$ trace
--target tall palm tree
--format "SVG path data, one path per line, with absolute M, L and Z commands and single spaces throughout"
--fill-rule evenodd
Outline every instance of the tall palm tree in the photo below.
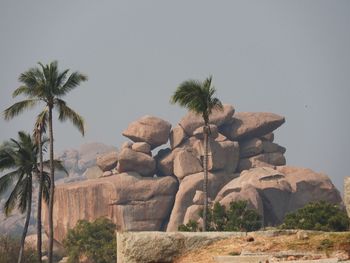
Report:
M 53 137 L 53 109 L 56 108 L 58 112 L 60 121 L 64 121 L 68 119 L 77 127 L 80 132 L 84 135 L 84 122 L 82 117 L 67 105 L 65 101 L 61 99 L 72 90 L 80 85 L 82 82 L 87 80 L 86 76 L 78 72 L 73 72 L 68 76 L 69 69 L 67 69 L 61 72 L 58 69 L 58 65 L 56 61 L 46 65 L 39 63 L 39 67 L 32 68 L 20 75 L 19 80 L 23 85 L 16 89 L 13 93 L 13 97 L 20 95 L 24 95 L 28 99 L 15 103 L 4 111 L 4 116 L 6 120 L 11 119 L 26 110 L 33 107 L 42 101 L 47 109 L 47 114 L 49 135 L 50 145 L 49 149 L 50 165 L 50 177 L 51 181 L 50 188 L 50 195 L 48 213 L 49 233 L 48 256 L 49 263 L 52 263 L 53 257 L 53 239 L 54 235 L 53 230 L 53 210 L 55 185 L 54 180 L 54 170 Z
M 218 98 L 214 97 L 216 90 L 211 84 L 212 80 L 211 76 L 202 82 L 195 80 L 189 80 L 185 81 L 178 86 L 175 92 L 171 98 L 171 101 L 173 104 L 177 103 L 181 106 L 186 108 L 191 111 L 197 114 L 202 116 L 204 123 L 203 129 L 204 137 L 204 151 L 203 165 L 204 171 L 203 190 L 205 198 L 204 198 L 203 221 L 203 231 L 207 231 L 207 222 L 208 200 L 208 194 L 207 190 L 208 184 L 208 147 L 210 130 L 209 125 L 209 118 L 211 114 L 214 109 L 223 110 L 223 107 L 221 102 Z
M 32 197 L 32 192 L 33 174 L 38 174 L 37 160 L 38 150 L 38 146 L 32 139 L 30 135 L 20 131 L 18 134 L 19 139 L 17 140 L 12 139 L 3 143 L 0 147 L 0 171 L 8 170 L 11 171 L 0 177 L 0 195 L 12 187 L 12 190 L 4 206 L 4 210 L 7 217 L 12 211 L 16 206 L 22 214 L 26 211 L 26 216 L 25 223 L 21 239 L 20 250 L 18 259 L 18 263 L 22 262 L 25 238 L 27 233 L 31 213 Z M 50 179 L 48 173 L 44 172 L 42 181 L 44 182 L 43 184 L 44 196 L 46 200 L 48 200 Z M 11 184 L 16 181 L 15 185 Z

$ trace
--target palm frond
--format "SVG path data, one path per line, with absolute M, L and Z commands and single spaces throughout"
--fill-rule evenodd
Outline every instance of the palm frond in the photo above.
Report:
M 11 106 L 4 111 L 3 113 L 5 120 L 9 120 L 23 112 L 25 110 L 32 108 L 37 105 L 38 100 L 36 99 L 27 99 L 29 100 L 24 100 L 16 103 Z
M 85 75 L 81 73 L 76 71 L 77 72 L 74 72 L 69 76 L 67 80 L 62 86 L 56 94 L 59 97 L 61 97 L 65 95 L 72 90 L 77 87 L 81 84 L 81 82 L 89 80 L 87 79 L 89 78 Z
M 53 160 L 53 164 L 54 164 L 55 171 L 59 171 L 64 172 L 68 177 L 68 172 L 62 163 L 62 161 L 58 160 Z M 50 166 L 50 160 L 48 160 L 43 162 L 44 167 L 45 167 L 49 168 Z
M 21 185 L 18 198 L 18 207 L 21 213 L 24 213 L 28 208 L 28 199 L 32 194 L 32 176 L 30 175 L 26 175 L 21 182 Z
M 77 113 L 72 109 L 66 105 L 66 104 L 63 100 L 59 99 L 56 99 L 55 101 L 58 107 L 59 119 L 60 121 L 64 121 L 68 119 L 72 122 L 75 127 L 80 131 L 83 136 L 84 136 L 85 131 L 84 126 L 84 119 Z
M 10 215 L 10 214 L 14 208 L 16 204 L 17 200 L 18 196 L 19 198 L 20 189 L 22 186 L 21 181 L 22 183 L 22 180 L 23 174 L 21 174 L 14 188 L 11 192 L 6 202 L 5 201 L 4 210 L 6 216 Z
M 22 94 L 32 97 L 34 96 L 38 96 L 40 93 L 40 88 L 44 83 L 44 78 L 43 74 L 40 70 L 39 68 L 35 67 L 36 68 L 32 68 L 25 72 L 20 75 L 19 80 L 19 81 L 25 85 L 28 89 L 21 89 L 21 87 L 16 91 L 13 94 L 14 97 L 19 95 Z
M 42 136 L 42 134 L 46 132 L 47 125 L 48 119 L 48 111 L 49 111 L 47 106 L 46 106 L 43 111 L 39 113 L 36 119 L 36 120 L 33 132 L 34 138 L 36 138 L 37 143 L 38 141 L 38 136 Z
M 17 177 L 20 175 L 20 171 L 19 170 L 15 170 L 15 171 L 10 172 L 6 174 L 1 177 L 0 178 L 0 196 L 5 193 L 12 184 L 16 178 Z

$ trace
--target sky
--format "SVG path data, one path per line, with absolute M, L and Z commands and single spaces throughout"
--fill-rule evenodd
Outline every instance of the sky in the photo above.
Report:
M 286 148 L 287 164 L 311 169 L 328 175 L 341 192 L 344 177 L 349 176 L 350 144 L 349 98 L 350 92 L 350 1 L 297 0 L 291 1 L 212 1 L 206 0 L 182 1 L 86 1 L 0 0 L 0 112 L 18 100 L 11 97 L 13 90 L 19 86 L 18 78 L 21 73 L 36 65 L 39 61 L 45 64 L 57 59 L 60 69 L 77 70 L 88 75 L 89 80 L 73 91 L 65 98 L 68 104 L 83 116 L 86 122 L 86 137 L 82 137 L 70 123 L 63 124 L 54 121 L 55 152 L 77 147 L 83 143 L 96 141 L 119 147 L 126 139 L 121 134 L 129 123 L 145 115 L 153 115 L 167 120 L 175 125 L 187 111 L 169 103 L 170 97 L 181 82 L 188 79 L 203 80 L 212 74 L 218 97 L 224 102 L 234 105 L 236 111 L 272 112 L 285 116 L 287 122 L 275 132 L 275 141 Z M 16 137 L 19 130 L 31 131 L 35 117 L 39 111 L 40 106 L 8 122 L 0 118 L 0 141 Z

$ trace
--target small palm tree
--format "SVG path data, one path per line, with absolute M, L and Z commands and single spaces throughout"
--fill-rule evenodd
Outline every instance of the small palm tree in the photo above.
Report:
M 67 105 L 65 101 L 61 99 L 75 88 L 79 86 L 82 82 L 87 80 L 86 76 L 78 72 L 74 72 L 68 76 L 69 69 L 59 72 L 57 62 L 55 61 L 47 65 L 43 65 L 42 63 L 38 63 L 40 67 L 32 68 L 20 75 L 19 80 L 23 85 L 16 89 L 13 93 L 13 97 L 20 95 L 24 95 L 28 99 L 15 103 L 4 111 L 4 116 L 6 120 L 9 120 L 23 112 L 23 111 L 33 107 L 40 102 L 44 103 L 47 113 L 50 147 L 49 151 L 50 163 L 50 179 L 51 179 L 48 217 L 49 229 L 48 260 L 52 263 L 53 257 L 53 239 L 54 235 L 53 224 L 53 215 L 54 193 L 55 186 L 54 179 L 53 126 L 53 110 L 55 107 L 58 111 L 60 121 L 70 120 L 84 136 L 84 122 L 82 117 Z
M 17 140 L 12 139 L 3 143 L 0 147 L 0 171 L 7 170 L 11 171 L 0 177 L 0 195 L 12 187 L 12 190 L 4 206 L 4 210 L 7 217 L 12 211 L 16 206 L 22 214 L 26 211 L 26 218 L 21 240 L 20 249 L 18 260 L 18 263 L 21 263 L 23 255 L 25 238 L 27 233 L 31 213 L 33 174 L 38 175 L 37 156 L 38 158 L 38 146 L 32 139 L 30 135 L 20 131 L 18 134 L 19 139 Z M 43 189 L 45 200 L 48 200 L 49 192 L 50 179 L 47 172 L 43 172 L 42 178 L 43 184 Z
M 207 222 L 208 200 L 208 194 L 207 190 L 208 180 L 208 147 L 210 130 L 209 125 L 209 118 L 211 114 L 214 109 L 223 110 L 222 104 L 218 98 L 214 97 L 216 90 L 211 84 L 212 80 L 211 76 L 203 82 L 195 80 L 187 80 L 180 84 L 171 98 L 171 102 L 174 104 L 177 103 L 181 106 L 186 108 L 191 111 L 197 114 L 202 116 L 204 123 L 203 129 L 204 137 L 204 155 L 203 162 L 204 170 L 203 191 L 205 196 L 204 200 L 203 219 L 203 231 L 207 231 Z

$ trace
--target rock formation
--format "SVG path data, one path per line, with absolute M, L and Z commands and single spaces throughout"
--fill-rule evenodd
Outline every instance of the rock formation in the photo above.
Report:
M 117 224 L 119 230 L 159 230 L 176 231 L 179 225 L 192 220 L 199 220 L 198 211 L 202 209 L 204 195 L 202 191 L 203 177 L 203 122 L 201 117 L 189 112 L 180 122 L 171 129 L 170 123 L 157 117 L 145 116 L 131 123 L 122 134 L 131 140 L 122 145 L 119 152 L 111 152 L 95 156 L 96 169 L 97 179 L 68 184 L 57 187 L 55 203 L 55 214 L 60 216 L 55 218 L 55 238 L 60 241 L 71 227 L 80 219 L 92 220 L 101 216 L 107 216 Z M 263 217 L 265 225 L 273 225 L 281 223 L 286 213 L 297 209 L 312 201 L 323 200 L 341 204 L 340 195 L 326 175 L 316 173 L 308 169 L 286 166 L 285 148 L 274 142 L 274 131 L 285 122 L 284 117 L 271 113 L 235 112 L 233 106 L 224 105 L 224 111 L 214 111 L 210 118 L 209 158 L 208 163 L 209 174 L 208 193 L 211 205 L 216 201 L 224 205 L 237 200 L 247 200 L 250 207 L 255 208 Z M 152 154 L 151 150 L 163 145 L 162 149 Z M 163 147 L 169 141 L 169 148 Z M 72 166 L 77 164 L 66 162 Z M 68 153 L 74 157 L 74 153 Z

